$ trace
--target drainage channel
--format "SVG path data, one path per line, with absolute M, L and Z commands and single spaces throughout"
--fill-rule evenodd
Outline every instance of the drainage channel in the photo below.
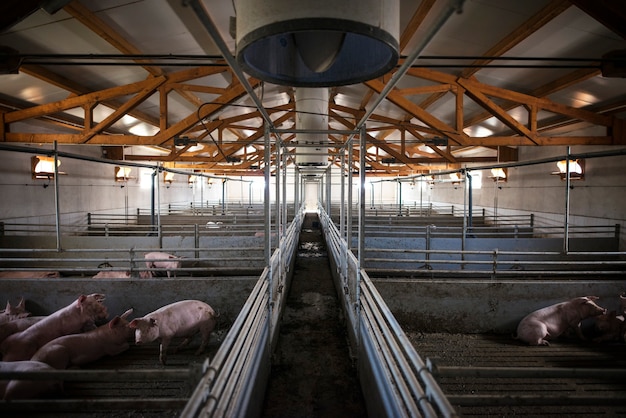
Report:
M 332 279 L 329 261 L 317 214 L 308 213 L 305 217 L 300 235 L 292 282 L 281 323 L 277 345 L 274 351 L 262 417 L 363 417 L 367 416 L 356 370 L 350 357 L 346 331 L 341 319 L 341 310 Z

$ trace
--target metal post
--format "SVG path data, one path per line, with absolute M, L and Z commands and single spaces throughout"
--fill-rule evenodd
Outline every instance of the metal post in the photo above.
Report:
M 359 214 L 358 237 L 358 260 L 359 264 L 358 268 L 359 272 L 364 266 L 364 245 L 365 239 L 364 235 L 365 221 L 365 166 L 366 162 L 365 158 L 366 152 L 366 128 L 364 124 L 360 131 L 360 142 L 359 183 L 360 196 L 359 201 Z
M 225 192 L 227 179 L 222 179 L 222 188 L 221 192 L 222 198 L 221 196 L 222 204 L 222 210 L 221 214 L 224 215 L 225 215 L 225 201 L 226 196 Z
M 264 177 L 265 181 L 264 190 L 264 208 L 265 248 L 264 252 L 265 256 L 265 262 L 266 266 L 270 267 L 271 245 L 270 246 L 271 228 L 271 217 L 270 194 L 270 178 L 271 168 L 270 163 L 271 163 L 269 126 L 266 124 L 265 128 L 264 149 Z
M 353 140 L 352 138 L 347 141 L 346 148 L 348 151 L 348 192 L 348 196 L 347 225 L 346 237 L 348 250 L 352 249 L 352 227 L 353 205 L 353 177 L 352 173 L 353 159 Z
M 281 162 L 282 156 L 282 148 L 281 150 L 282 144 L 280 138 L 277 138 L 275 146 L 276 149 L 275 164 L 275 218 L 276 236 L 278 240 L 280 235 L 279 226 L 282 225 L 281 214 L 281 185 L 281 170 L 282 166 Z
M 61 251 L 62 247 L 61 246 L 60 215 L 60 208 L 59 189 L 58 178 L 59 180 L 58 161 L 58 147 L 56 139 L 54 142 L 54 181 L 55 187 L 54 189 L 55 207 L 56 237 L 56 243 L 57 251 Z
M 156 226 L 156 206 L 155 202 L 156 198 L 156 183 L 155 185 L 156 180 L 155 178 L 158 174 L 157 170 L 155 168 L 152 173 L 151 186 L 151 225 L 154 233 L 154 229 Z
M 400 180 L 398 179 L 397 178 L 398 192 L 398 216 L 402 216 L 402 184 Z
M 340 210 L 340 237 L 344 238 L 345 230 L 345 185 L 346 181 L 345 168 L 345 152 L 342 152 L 340 159 L 340 182 L 341 180 L 340 189 L 340 206 L 339 204 Z
M 563 252 L 563 253 L 567 254 L 569 250 L 569 223 L 570 201 L 570 146 L 567 146 L 566 159 L 566 179 L 565 186 L 566 184 L 565 195 L 565 203 L 564 226 Z

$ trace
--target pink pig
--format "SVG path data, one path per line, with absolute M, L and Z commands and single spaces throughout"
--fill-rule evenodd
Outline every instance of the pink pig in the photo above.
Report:
M 135 340 L 136 344 L 148 343 L 160 338 L 160 362 L 165 365 L 167 356 L 167 349 L 173 337 L 185 337 L 184 341 L 176 348 L 174 352 L 187 345 L 195 334 L 199 332 L 202 338 L 201 344 L 195 355 L 198 355 L 204 351 L 209 340 L 210 335 L 216 324 L 216 315 L 213 309 L 206 303 L 196 300 L 183 300 L 163 307 L 141 318 L 137 318 L 130 322 L 129 326 L 135 329 Z
M 51 340 L 61 336 L 80 332 L 86 328 L 93 328 L 97 320 L 105 319 L 108 315 L 107 310 L 103 303 L 105 296 L 101 294 L 91 294 L 87 296 L 82 295 L 71 304 L 53 313 L 25 330 L 9 336 L 0 345 L 0 351 L 3 361 L 12 361 L 29 360 L 38 349 Z
M 0 343 L 5 340 L 8 336 L 13 334 L 24 330 L 46 317 L 44 316 L 29 316 L 31 317 L 21 318 L 15 319 L 5 323 L 0 324 Z
M 517 338 L 522 340 L 531 345 L 549 345 L 548 339 L 552 339 L 556 338 L 573 327 L 581 339 L 585 339 L 580 328 L 580 322 L 584 319 L 589 317 L 596 316 L 606 313 L 606 309 L 599 306 L 593 301 L 598 299 L 595 295 L 594 296 L 580 297 L 540 309 L 529 314 L 521 320 L 517 328 Z
M 180 257 L 175 256 L 171 254 L 163 252 L 151 252 L 145 254 L 146 266 L 149 269 L 163 269 L 167 270 L 167 275 L 170 279 L 170 269 L 177 269 L 181 267 Z M 152 277 L 156 272 L 149 270 L 143 274 L 148 277 Z M 174 270 L 174 277 L 176 277 L 176 273 Z
M 129 340 L 132 340 L 133 332 L 128 326 L 126 319 L 132 312 L 132 307 L 120 316 L 116 316 L 106 324 L 88 332 L 63 336 L 55 339 L 42 346 L 33 356 L 31 360 L 43 362 L 57 369 L 64 369 L 74 366 L 81 366 L 99 359 L 106 355 L 113 356 L 125 351 L 129 348 Z
M 31 379 L 27 380 L 20 380 L 14 379 L 12 380 L 0 380 L 0 395 L 4 400 L 21 399 L 31 399 L 45 395 L 61 393 L 63 389 L 62 381 L 48 380 L 35 380 Z M 50 365 L 36 361 L 16 361 L 14 362 L 0 362 L 0 371 L 5 372 L 16 372 L 39 371 L 54 370 Z
M 612 311 L 609 313 L 603 314 L 596 317 L 595 328 L 599 335 L 594 340 L 594 342 L 617 341 L 624 342 L 624 335 L 626 332 L 626 324 L 624 315 L 617 315 L 616 311 Z

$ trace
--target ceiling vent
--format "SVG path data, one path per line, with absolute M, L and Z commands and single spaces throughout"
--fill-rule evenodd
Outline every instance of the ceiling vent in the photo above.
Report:
M 381 76 L 396 66 L 399 56 L 398 44 L 400 13 L 399 0 L 275 0 L 271 1 L 247 0 L 237 0 L 236 38 L 237 46 L 236 59 L 245 72 L 259 79 L 276 84 L 300 87 L 319 87 L 355 84 Z

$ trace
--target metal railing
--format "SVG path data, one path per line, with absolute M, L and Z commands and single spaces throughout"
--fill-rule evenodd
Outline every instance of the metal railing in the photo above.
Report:
M 226 337 L 182 412 L 181 417 L 214 416 L 247 416 L 252 408 L 258 407 L 262 401 L 270 368 L 270 356 L 278 335 L 278 323 L 286 300 L 290 269 L 295 259 L 301 225 L 304 213 L 300 210 L 281 239 L 279 246 L 271 257 L 269 266 L 265 268 Z
M 346 240 L 342 239 L 337 228 L 325 212 L 320 208 L 320 218 L 329 252 L 337 267 L 337 276 L 343 291 L 340 295 L 348 321 L 350 341 L 358 355 L 359 372 L 368 407 L 368 412 L 378 416 L 399 417 L 423 416 L 428 417 L 444 416 L 453 418 L 457 414 L 432 375 L 376 289 L 365 270 L 359 268 L 358 261 L 347 247 Z

